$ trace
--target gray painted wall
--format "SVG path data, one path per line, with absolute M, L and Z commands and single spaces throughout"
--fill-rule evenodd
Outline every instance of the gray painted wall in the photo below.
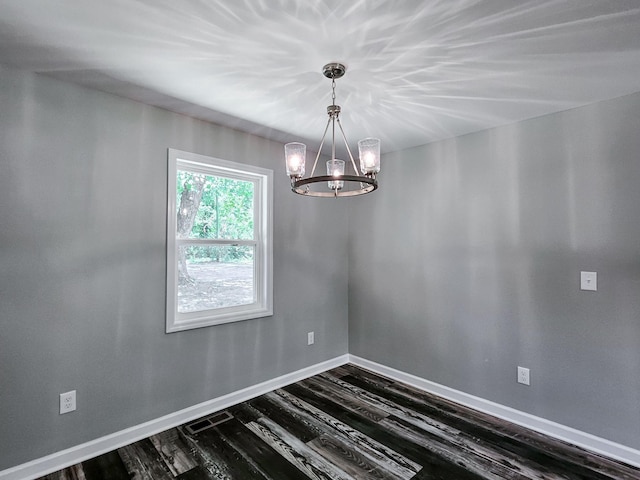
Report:
M 387 155 L 383 159 L 379 191 L 374 195 L 357 199 L 350 205 L 349 292 L 350 353 L 637 449 L 640 443 L 640 94 L 634 95 Z M 598 271 L 599 292 L 579 291 L 579 271 Z M 531 368 L 531 387 L 516 384 L 516 366 Z
M 324 202 L 291 195 L 282 168 L 282 145 L 131 101 L 0 66 L 0 446 L 0 470 L 70 447 L 348 352 L 442 384 L 640 449 L 640 134 L 640 94 L 385 156 L 379 192 L 362 198 Z M 164 331 L 166 166 L 167 146 L 274 169 L 275 173 L 274 317 L 167 335 Z M 58 416 L 58 394 L 71 389 L 78 391 L 78 412 Z M 588 293 L 578 291 L 579 270 L 598 270 L 600 290 Z M 531 368 L 532 386 L 524 387 L 514 382 L 517 364 Z M 306 347 L 306 331 L 316 331 L 316 346 Z M 349 207 L 349 237 L 345 211 Z
M 346 353 L 347 349 L 347 217 L 342 202 L 316 202 L 291 194 L 284 170 L 282 145 L 142 104 L 43 77 L 0 67 L 0 446 L 0 470 L 58 451 Z M 165 335 L 165 255 L 167 147 L 176 148 L 275 170 L 274 223 L 274 317 Z M 58 394 L 76 388 L 78 411 L 62 416 L 58 414 Z M 315 331 L 316 345 L 307 348 L 306 332 Z M 329 220 L 335 229 L 317 229 Z

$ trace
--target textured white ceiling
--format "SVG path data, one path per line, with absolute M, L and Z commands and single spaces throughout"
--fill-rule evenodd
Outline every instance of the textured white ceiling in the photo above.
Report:
M 323 64 L 338 60 L 349 67 L 345 77 L 337 81 L 337 103 L 343 106 L 342 121 L 350 142 L 368 136 L 381 137 L 384 151 L 396 150 L 640 91 L 640 3 L 636 0 L 428 0 L 417 1 L 201 0 L 0 0 L 0 62 L 90 86 L 283 141 L 319 142 L 326 120 L 326 106 L 331 103 L 330 81 L 320 74 Z

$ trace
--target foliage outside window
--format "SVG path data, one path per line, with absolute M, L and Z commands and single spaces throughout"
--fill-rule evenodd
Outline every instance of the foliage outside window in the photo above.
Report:
M 167 273 L 167 333 L 171 332 L 272 315 L 272 225 L 272 171 L 177 150 L 168 149 Z

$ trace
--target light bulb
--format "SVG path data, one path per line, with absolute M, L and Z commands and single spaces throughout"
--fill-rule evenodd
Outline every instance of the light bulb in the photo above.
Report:
M 375 158 L 373 154 L 371 153 L 366 153 L 364 157 L 364 166 L 368 168 L 370 168 L 374 166 L 375 164 Z
M 285 155 L 287 175 L 293 178 L 291 179 L 304 177 L 305 169 L 306 146 L 303 144 L 294 142 L 285 145 Z
M 374 175 L 380 171 L 380 139 L 366 138 L 358 142 L 360 161 L 360 167 L 364 175 Z
M 336 178 L 340 178 L 344 174 L 345 166 L 345 162 L 342 160 L 335 159 L 327 161 L 327 175 Z M 344 185 L 344 181 L 338 180 L 333 181 L 328 181 L 328 187 L 332 190 L 338 190 L 342 189 Z

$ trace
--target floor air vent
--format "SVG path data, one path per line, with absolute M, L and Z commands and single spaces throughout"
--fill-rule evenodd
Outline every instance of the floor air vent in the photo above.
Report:
M 192 434 L 198 433 L 205 430 L 213 427 L 216 425 L 220 424 L 233 418 L 233 416 L 227 411 L 222 411 L 207 417 L 199 419 L 185 426 L 188 432 Z

